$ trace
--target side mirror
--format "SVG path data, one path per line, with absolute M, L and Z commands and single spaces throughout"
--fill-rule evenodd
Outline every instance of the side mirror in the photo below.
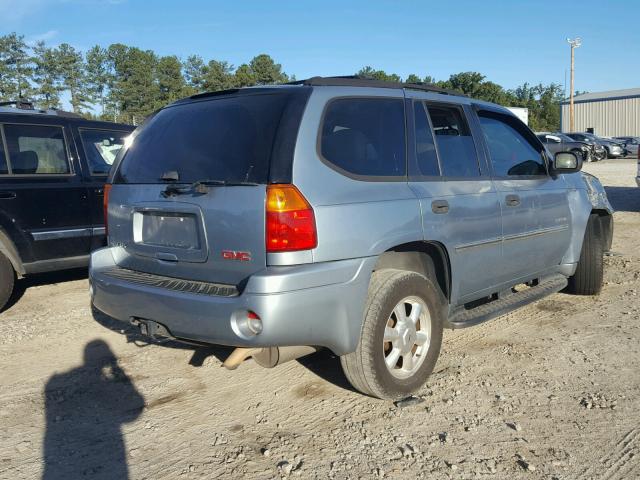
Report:
M 575 154 L 571 152 L 558 152 L 555 156 L 552 165 L 551 169 L 553 173 L 558 174 L 562 174 L 575 173 L 580 171 L 582 167 L 582 159 Z

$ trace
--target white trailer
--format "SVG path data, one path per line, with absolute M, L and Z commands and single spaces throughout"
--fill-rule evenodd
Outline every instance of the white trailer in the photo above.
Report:
M 505 107 L 509 110 L 515 115 L 523 122 L 528 125 L 528 117 L 529 115 L 528 108 L 518 107 Z

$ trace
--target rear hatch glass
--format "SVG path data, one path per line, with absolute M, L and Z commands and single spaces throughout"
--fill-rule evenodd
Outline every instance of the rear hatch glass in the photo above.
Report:
M 262 92 L 219 96 L 177 104 L 161 110 L 132 135 L 132 141 L 115 170 L 109 205 L 109 244 L 123 246 L 127 254 L 118 261 L 125 268 L 179 278 L 238 285 L 249 276 L 266 267 L 265 238 L 265 185 L 273 180 L 273 163 L 283 164 L 284 152 L 288 151 L 290 168 L 298 125 L 308 94 L 300 101 L 300 96 L 285 89 L 262 89 Z

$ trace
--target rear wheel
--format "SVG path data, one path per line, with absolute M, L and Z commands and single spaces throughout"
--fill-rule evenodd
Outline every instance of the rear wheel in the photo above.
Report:
M 376 271 L 372 276 L 361 335 L 356 351 L 341 357 L 341 363 L 346 376 L 356 389 L 366 394 L 385 399 L 403 398 L 420 388 L 432 372 L 438 357 L 442 339 L 444 299 L 437 285 L 428 278 L 417 273 L 391 269 Z
M 597 294 L 601 291 L 603 280 L 603 268 L 604 240 L 599 228 L 600 223 L 598 215 L 592 214 L 589 219 L 587 224 L 580 257 L 575 274 L 569 278 L 569 283 L 567 289 L 569 293 L 580 295 L 593 295 Z
M 0 253 L 0 310 L 2 310 L 8 301 L 12 294 L 15 282 L 15 273 L 12 264 L 6 256 Z

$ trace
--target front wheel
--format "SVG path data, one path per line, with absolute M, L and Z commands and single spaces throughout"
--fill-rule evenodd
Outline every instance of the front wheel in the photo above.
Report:
M 346 377 L 355 388 L 363 393 L 384 399 L 396 399 L 405 397 L 419 389 L 426 381 L 435 366 L 440 350 L 443 328 L 444 297 L 434 282 L 430 279 L 417 273 L 392 269 L 384 269 L 373 273 L 359 342 L 356 351 L 341 357 L 341 363 Z
M 8 301 L 12 294 L 15 282 L 15 273 L 12 264 L 6 256 L 0 253 L 0 311 L 2 310 Z
M 575 274 L 569 278 L 567 292 L 578 295 L 596 295 L 601 291 L 603 280 L 603 270 L 604 242 L 599 228 L 600 222 L 598 215 L 592 214 L 588 220 L 579 261 Z

